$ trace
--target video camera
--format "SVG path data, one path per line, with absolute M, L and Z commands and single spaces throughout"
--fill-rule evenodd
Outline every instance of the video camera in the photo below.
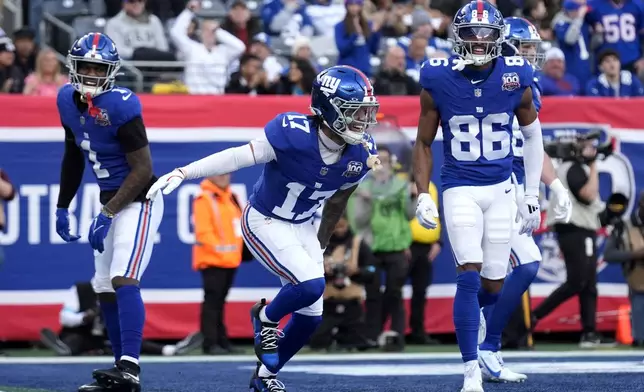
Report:
M 346 264 L 342 263 L 337 263 L 332 265 L 331 269 L 330 280 L 331 284 L 338 289 L 342 289 L 349 285 L 351 281 L 361 284 L 366 284 L 371 282 L 375 276 L 375 266 L 367 266 L 359 268 L 358 272 L 351 276 L 347 276 L 347 271 Z
M 545 144 L 544 148 L 547 154 L 552 158 L 557 158 L 566 161 L 576 161 L 585 164 L 589 164 L 597 159 L 604 160 L 614 152 L 614 147 L 612 138 L 601 144 L 599 144 L 602 132 L 598 129 L 594 129 L 583 135 L 576 135 L 572 137 L 560 137 L 549 143 Z M 587 141 L 592 141 L 596 143 L 597 153 L 595 157 L 589 158 L 582 155 L 583 145 Z
M 612 193 L 606 202 L 606 207 L 599 215 L 600 223 L 602 227 L 609 226 L 614 226 L 616 232 L 621 232 L 623 228 L 623 216 L 626 211 L 629 201 L 625 195 L 621 193 Z

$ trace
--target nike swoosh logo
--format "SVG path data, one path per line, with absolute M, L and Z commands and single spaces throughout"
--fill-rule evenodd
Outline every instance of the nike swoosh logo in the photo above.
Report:
M 506 194 L 510 192 L 511 190 L 512 189 L 509 189 L 505 190 L 505 192 Z
M 103 225 L 102 225 L 98 227 L 93 230 L 93 234 L 97 233 L 95 232 L 97 231 L 101 228 L 105 226 Z
M 125 101 L 129 99 L 129 98 L 132 94 L 131 92 L 126 95 L 122 96 L 122 100 Z
M 484 81 L 485 80 L 472 80 L 471 83 L 473 84 L 477 84 Z

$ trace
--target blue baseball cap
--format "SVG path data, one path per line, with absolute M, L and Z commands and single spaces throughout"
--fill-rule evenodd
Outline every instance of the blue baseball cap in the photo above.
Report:
M 565 0 L 563 3 L 563 9 L 567 11 L 575 11 L 579 9 L 582 5 L 579 1 L 575 0 Z

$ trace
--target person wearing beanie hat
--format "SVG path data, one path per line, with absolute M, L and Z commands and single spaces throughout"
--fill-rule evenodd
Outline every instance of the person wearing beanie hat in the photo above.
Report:
M 372 72 L 370 61 L 372 55 L 376 55 L 378 53 L 381 36 L 380 30 L 384 21 L 380 19 L 373 22 L 368 21 L 363 14 L 363 0 L 345 0 L 345 4 L 347 12 L 344 20 L 335 26 L 335 41 L 339 52 L 338 65 L 349 65 L 361 71 L 367 76 L 371 76 Z
M 599 54 L 598 59 L 599 68 L 602 73 L 597 77 L 590 80 L 586 89 L 587 96 L 604 97 L 631 97 L 644 96 L 644 89 L 640 80 L 629 71 L 621 69 L 621 64 L 619 54 L 616 50 L 608 49 Z
M 542 86 L 544 96 L 568 96 L 579 95 L 580 91 L 580 87 L 579 82 L 576 77 L 566 72 L 566 62 L 564 54 L 562 50 L 558 48 L 550 48 L 545 55 L 545 62 L 539 80 Z
M 563 3 L 563 9 L 552 19 L 553 31 L 559 47 L 563 51 L 569 72 L 578 79 L 582 90 L 586 84 L 592 77 L 593 66 L 591 61 L 592 41 L 592 31 L 591 27 L 585 20 L 589 8 L 579 0 L 565 0 Z
M 644 60 L 642 46 L 644 42 L 641 34 L 644 23 L 644 11 L 639 1 L 623 0 L 613 0 L 609 1 L 593 1 L 585 20 L 592 26 L 596 26 L 594 31 L 602 38 L 602 42 L 595 49 L 596 56 L 608 49 L 612 49 L 616 51 L 621 59 L 622 69 L 634 72 L 644 72 Z
M 18 80 L 16 73 L 16 69 L 13 65 L 15 57 L 15 47 L 9 37 L 5 36 L 0 36 L 0 93 L 8 93 L 23 92 L 20 90 L 16 90 L 17 86 L 16 80 Z

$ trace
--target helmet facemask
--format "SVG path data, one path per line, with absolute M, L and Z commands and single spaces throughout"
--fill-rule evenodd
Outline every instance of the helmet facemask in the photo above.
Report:
M 502 29 L 498 26 L 474 24 L 465 24 L 463 25 L 453 25 L 453 29 L 456 43 L 454 50 L 461 57 L 466 60 L 470 60 L 473 65 L 480 66 L 488 63 L 501 55 Z
M 88 58 L 68 55 L 67 60 L 67 66 L 69 69 L 70 80 L 75 89 L 80 92 L 82 96 L 86 96 L 95 97 L 111 89 L 114 85 L 120 66 L 119 62 L 113 62 L 95 58 L 88 59 Z
M 337 119 L 331 124 L 327 124 L 335 133 L 342 137 L 345 142 L 349 144 L 356 145 L 361 143 L 365 140 L 368 130 L 377 124 L 377 116 L 379 104 L 374 97 L 364 97 L 366 102 L 347 101 L 337 97 L 331 100 L 331 104 L 338 114 Z M 372 101 L 367 101 L 372 98 Z
M 541 40 L 533 39 L 510 39 L 509 43 L 515 50 L 517 54 L 529 62 L 535 69 L 540 70 L 545 62 L 545 53 L 541 45 Z

